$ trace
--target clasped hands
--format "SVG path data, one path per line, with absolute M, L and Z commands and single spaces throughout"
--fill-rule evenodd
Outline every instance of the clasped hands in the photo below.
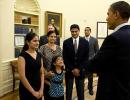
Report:
M 43 94 L 43 90 L 41 89 L 38 91 L 34 91 L 32 92 L 33 96 L 34 96 L 38 99 L 42 98 Z
M 72 70 L 73 75 L 76 77 L 80 76 L 80 70 L 76 68 Z

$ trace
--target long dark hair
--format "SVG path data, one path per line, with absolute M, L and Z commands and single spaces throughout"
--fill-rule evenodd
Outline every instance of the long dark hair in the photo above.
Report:
M 29 47 L 27 43 L 28 42 L 30 42 L 35 36 L 39 36 L 35 33 L 31 33 L 31 32 L 27 34 L 25 38 L 25 43 L 23 47 L 22 51 L 25 51 L 29 49 Z
M 63 57 L 61 55 L 57 55 L 52 58 L 51 66 L 51 70 L 54 72 L 56 72 L 56 69 L 55 64 L 58 57 Z

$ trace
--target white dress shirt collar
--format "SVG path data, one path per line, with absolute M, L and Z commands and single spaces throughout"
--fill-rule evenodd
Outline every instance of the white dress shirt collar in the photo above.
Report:
M 85 35 L 85 39 L 89 42 L 90 38 L 90 34 L 87 38 Z
M 119 25 L 114 29 L 114 32 L 118 31 L 121 27 L 128 25 L 128 23 L 124 23 Z

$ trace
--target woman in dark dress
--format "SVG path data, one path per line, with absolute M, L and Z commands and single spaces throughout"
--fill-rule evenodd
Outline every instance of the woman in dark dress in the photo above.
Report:
M 42 100 L 43 92 L 44 75 L 43 66 L 43 61 L 41 57 L 40 53 L 39 53 L 35 50 L 38 48 L 39 44 L 39 40 L 38 36 L 34 33 L 28 33 L 26 36 L 25 40 L 25 44 L 21 53 L 18 59 L 18 69 L 20 77 L 20 81 L 19 92 L 20 100 Z

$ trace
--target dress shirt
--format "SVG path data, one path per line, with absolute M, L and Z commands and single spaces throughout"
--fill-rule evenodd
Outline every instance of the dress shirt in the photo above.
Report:
M 124 23 L 119 25 L 114 29 L 114 33 L 115 32 L 121 28 L 122 27 L 128 25 L 128 23 Z
M 77 42 L 77 48 L 78 50 L 79 42 L 79 35 L 77 38 L 73 38 L 73 43 L 74 45 L 76 39 Z
M 87 38 L 85 35 L 85 39 L 89 42 L 90 38 L 90 34 Z

